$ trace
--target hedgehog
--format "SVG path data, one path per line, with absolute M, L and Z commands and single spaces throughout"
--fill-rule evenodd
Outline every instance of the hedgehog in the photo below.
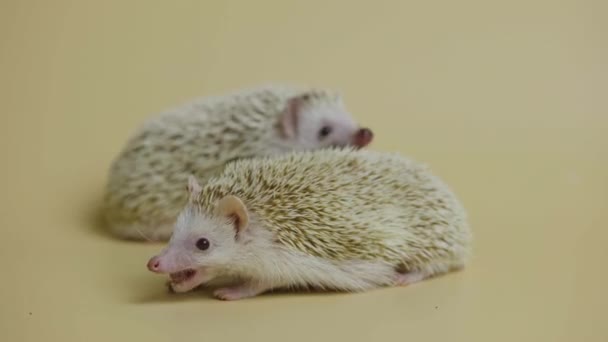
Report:
M 364 147 L 371 142 L 373 135 L 371 129 L 359 127 L 345 107 L 341 96 L 337 91 L 307 87 L 264 85 L 258 87 L 235 91 L 226 95 L 202 97 L 148 119 L 130 139 L 111 165 L 104 195 L 103 215 L 110 232 L 117 237 L 135 240 L 167 241 L 171 235 L 175 219 L 187 201 L 183 188 L 189 175 L 194 175 L 200 183 L 205 183 L 208 179 L 222 171 L 225 165 L 235 160 L 275 155 L 293 151 L 304 151 L 336 146 Z
M 254 296 L 276 289 L 314 289 L 359 292 L 381 287 L 407 285 L 438 275 L 463 268 L 469 258 L 472 236 L 464 209 L 459 200 L 446 184 L 432 174 L 428 166 L 394 153 L 377 152 L 366 149 L 356 150 L 348 147 L 289 153 L 281 155 L 236 161 L 228 165 L 222 173 L 201 185 L 191 176 L 186 184 L 187 203 L 176 220 L 174 233 L 165 248 L 149 260 L 147 267 L 152 272 L 169 275 L 168 285 L 173 292 L 186 292 L 220 278 L 226 285 L 215 289 L 214 296 L 223 300 L 235 300 Z

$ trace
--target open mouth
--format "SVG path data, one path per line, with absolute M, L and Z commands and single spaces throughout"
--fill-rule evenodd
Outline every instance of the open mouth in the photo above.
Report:
M 195 276 L 196 272 L 196 270 L 192 269 L 187 269 L 178 272 L 172 273 L 170 275 L 171 282 L 175 284 L 179 284 L 190 280 Z

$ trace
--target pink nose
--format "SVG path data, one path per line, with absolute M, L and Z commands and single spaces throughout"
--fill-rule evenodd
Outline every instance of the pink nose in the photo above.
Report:
M 373 137 L 373 133 L 370 129 L 366 128 L 362 128 L 357 131 L 357 132 L 354 137 L 354 145 L 358 146 L 359 147 L 364 147 L 366 146 L 372 141 Z
M 156 273 L 160 272 L 160 259 L 158 256 L 154 256 L 149 260 L 147 264 L 147 268 L 151 271 Z

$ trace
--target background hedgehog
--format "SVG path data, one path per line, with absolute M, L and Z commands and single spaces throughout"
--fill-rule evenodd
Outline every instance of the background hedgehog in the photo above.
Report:
M 214 293 L 219 299 L 232 300 L 253 296 L 274 288 L 308 286 L 349 291 L 360 291 L 376 287 L 408 284 L 439 274 L 463 267 L 467 258 L 471 237 L 464 210 L 450 190 L 424 166 L 394 154 L 386 154 L 364 150 L 356 151 L 347 148 L 295 153 L 279 156 L 238 161 L 228 165 L 223 173 L 202 187 L 191 177 L 188 184 L 189 201 L 177 220 L 175 232 L 164 250 L 149 260 L 148 267 L 153 272 L 170 274 L 170 287 L 177 292 L 187 291 L 218 277 L 240 279 L 242 283 L 217 289 Z
M 191 173 L 202 183 L 222 170 L 227 162 L 244 158 L 272 155 L 289 151 L 301 151 L 333 146 L 351 146 L 364 147 L 372 141 L 372 132 L 368 129 L 359 127 L 347 111 L 340 96 L 332 91 L 282 86 L 263 86 L 256 88 L 239 91 L 223 96 L 201 98 L 148 120 L 128 142 L 111 166 L 105 196 L 105 217 L 111 232 L 121 237 L 132 239 L 166 240 L 171 234 L 174 221 L 188 199 L 182 189 Z

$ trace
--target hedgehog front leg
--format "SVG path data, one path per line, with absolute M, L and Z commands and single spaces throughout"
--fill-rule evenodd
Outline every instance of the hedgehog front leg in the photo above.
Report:
M 256 296 L 262 293 L 271 289 L 271 287 L 265 285 L 257 282 L 247 282 L 240 285 L 233 286 L 220 288 L 214 291 L 214 296 L 219 299 L 229 301 L 242 299 Z

